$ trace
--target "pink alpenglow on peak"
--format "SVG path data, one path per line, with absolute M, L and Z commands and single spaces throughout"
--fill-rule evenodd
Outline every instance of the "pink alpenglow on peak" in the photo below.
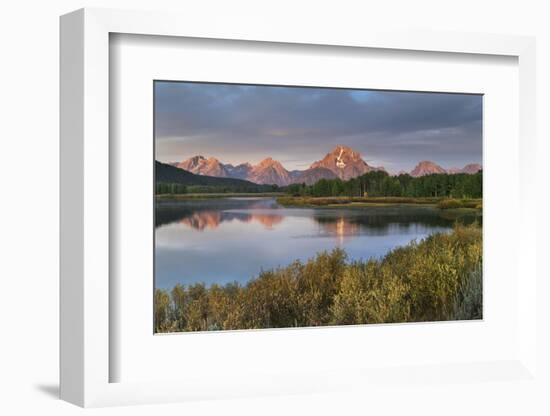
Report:
M 410 174 L 410 175 L 414 177 L 418 177 L 433 174 L 440 174 L 444 173 L 451 174 L 476 174 L 482 169 L 481 165 L 476 163 L 468 164 L 463 168 L 458 168 L 454 167 L 446 170 L 440 166 L 433 162 L 429 161 L 421 161 L 417 165 Z
M 274 184 L 280 186 L 285 186 L 291 183 L 291 178 L 289 172 L 283 167 L 281 163 L 269 157 L 252 167 L 247 178 L 247 180 L 260 184 Z
M 431 161 L 420 161 L 416 166 L 410 173 L 412 177 L 418 177 L 433 174 L 438 174 L 447 173 L 445 169 L 435 163 Z
M 183 169 L 195 174 L 202 175 L 218 177 L 229 177 L 228 173 L 224 165 L 219 162 L 216 158 L 212 157 L 207 159 L 200 155 L 188 159 L 176 165 L 177 168 Z
M 214 157 L 207 158 L 201 155 L 197 155 L 181 162 L 169 163 L 172 165 L 195 174 L 208 176 L 241 179 L 260 184 L 284 186 L 294 183 L 304 183 L 308 185 L 314 184 L 321 179 L 335 179 L 348 180 L 373 171 L 386 171 L 384 167 L 377 167 L 369 165 L 361 156 L 359 152 L 345 145 L 338 145 L 326 154 L 324 158 L 313 163 L 307 169 L 289 171 L 278 161 L 268 156 L 255 165 L 248 162 L 241 163 L 237 165 L 225 164 Z M 414 178 L 432 174 L 474 174 L 482 170 L 482 165 L 475 163 L 468 164 L 463 168 L 454 168 L 446 169 L 431 161 L 425 160 L 418 163 L 410 173 Z M 407 172 L 399 170 L 398 176 Z
M 343 180 L 347 180 L 362 175 L 371 171 L 380 169 L 369 166 L 361 157 L 360 153 L 347 146 L 342 145 L 338 145 L 321 160 L 313 163 L 310 167 L 310 169 L 323 168 L 330 170 L 338 177 Z
M 461 173 L 472 174 L 478 173 L 481 169 L 482 171 L 482 167 L 480 164 L 474 163 L 473 164 L 469 164 L 464 167 L 461 171 Z

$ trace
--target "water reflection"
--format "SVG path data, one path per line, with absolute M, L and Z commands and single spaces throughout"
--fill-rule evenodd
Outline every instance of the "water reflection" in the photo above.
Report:
M 217 228 L 222 222 L 236 220 L 244 222 L 250 222 L 252 215 L 248 210 L 259 209 L 273 209 L 279 207 L 273 198 L 224 198 L 220 199 L 183 200 L 185 201 L 166 200 L 156 201 L 156 207 L 155 218 L 157 227 L 175 222 L 180 222 L 185 223 L 196 229 Z M 271 221 L 271 226 L 282 220 L 282 217 L 275 214 L 267 214 L 265 215 L 274 218 L 258 218 L 262 215 L 257 215 L 256 220 L 269 224 Z M 248 211 L 231 211 L 236 209 L 245 209 Z
M 227 221 L 237 221 L 245 223 L 249 223 L 252 221 L 256 221 L 262 224 L 267 229 L 271 229 L 276 225 L 283 221 L 284 216 L 269 214 L 257 214 L 237 213 L 222 211 L 199 211 L 184 216 L 179 222 L 195 229 L 202 231 L 206 229 L 214 229 L 220 226 L 221 223 Z
M 333 235 L 337 237 L 341 245 L 344 241 L 344 237 L 349 236 L 358 235 L 360 229 L 359 225 L 351 222 L 342 216 L 338 218 L 333 221 L 327 222 L 320 222 L 323 232 L 329 235 Z
M 418 206 L 320 209 L 286 208 L 279 206 L 273 198 L 226 198 L 220 199 L 174 201 L 165 200 L 157 201 L 155 219 L 156 223 L 155 240 L 155 278 L 157 287 L 169 288 L 178 283 L 187 284 L 198 282 L 223 284 L 234 281 L 245 282 L 263 270 L 287 265 L 295 260 L 306 260 L 321 251 L 340 247 L 346 250 L 350 259 L 355 260 L 382 256 L 394 247 L 406 244 L 414 239 L 421 239 L 434 232 L 444 232 L 451 229 L 455 219 L 441 216 L 440 211 L 431 207 Z M 461 221 L 472 222 L 474 217 L 464 217 Z

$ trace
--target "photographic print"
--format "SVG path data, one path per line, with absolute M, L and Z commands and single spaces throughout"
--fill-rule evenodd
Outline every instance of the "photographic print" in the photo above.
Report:
M 155 207 L 154 333 L 309 327 L 482 319 L 482 95 L 471 94 L 164 81 L 154 81 Z

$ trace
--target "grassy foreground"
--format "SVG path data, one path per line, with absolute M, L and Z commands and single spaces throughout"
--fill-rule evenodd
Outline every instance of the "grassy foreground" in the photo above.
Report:
M 391 251 L 380 260 L 349 262 L 344 251 L 339 249 L 321 253 L 304 263 L 297 261 L 286 267 L 263 272 L 243 286 L 235 283 L 224 286 L 196 284 L 186 287 L 178 285 L 169 291 L 159 289 L 155 290 L 155 332 L 166 332 L 300 327 L 330 325 L 482 319 L 482 234 L 480 226 L 457 226 L 451 234 L 434 234 L 425 239 Z

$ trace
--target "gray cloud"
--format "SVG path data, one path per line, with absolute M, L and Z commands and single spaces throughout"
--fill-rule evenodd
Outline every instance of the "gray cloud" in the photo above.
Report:
M 157 159 L 165 161 L 179 160 L 198 154 L 216 157 L 225 162 L 257 161 L 267 156 L 279 159 L 288 169 L 303 168 L 320 158 L 338 144 L 344 144 L 354 148 L 373 164 L 384 164 L 390 171 L 409 170 L 420 160 L 431 159 L 445 167 L 462 166 L 468 163 L 482 163 L 482 97 L 478 95 L 307 88 L 173 82 L 155 82 L 155 134 Z

